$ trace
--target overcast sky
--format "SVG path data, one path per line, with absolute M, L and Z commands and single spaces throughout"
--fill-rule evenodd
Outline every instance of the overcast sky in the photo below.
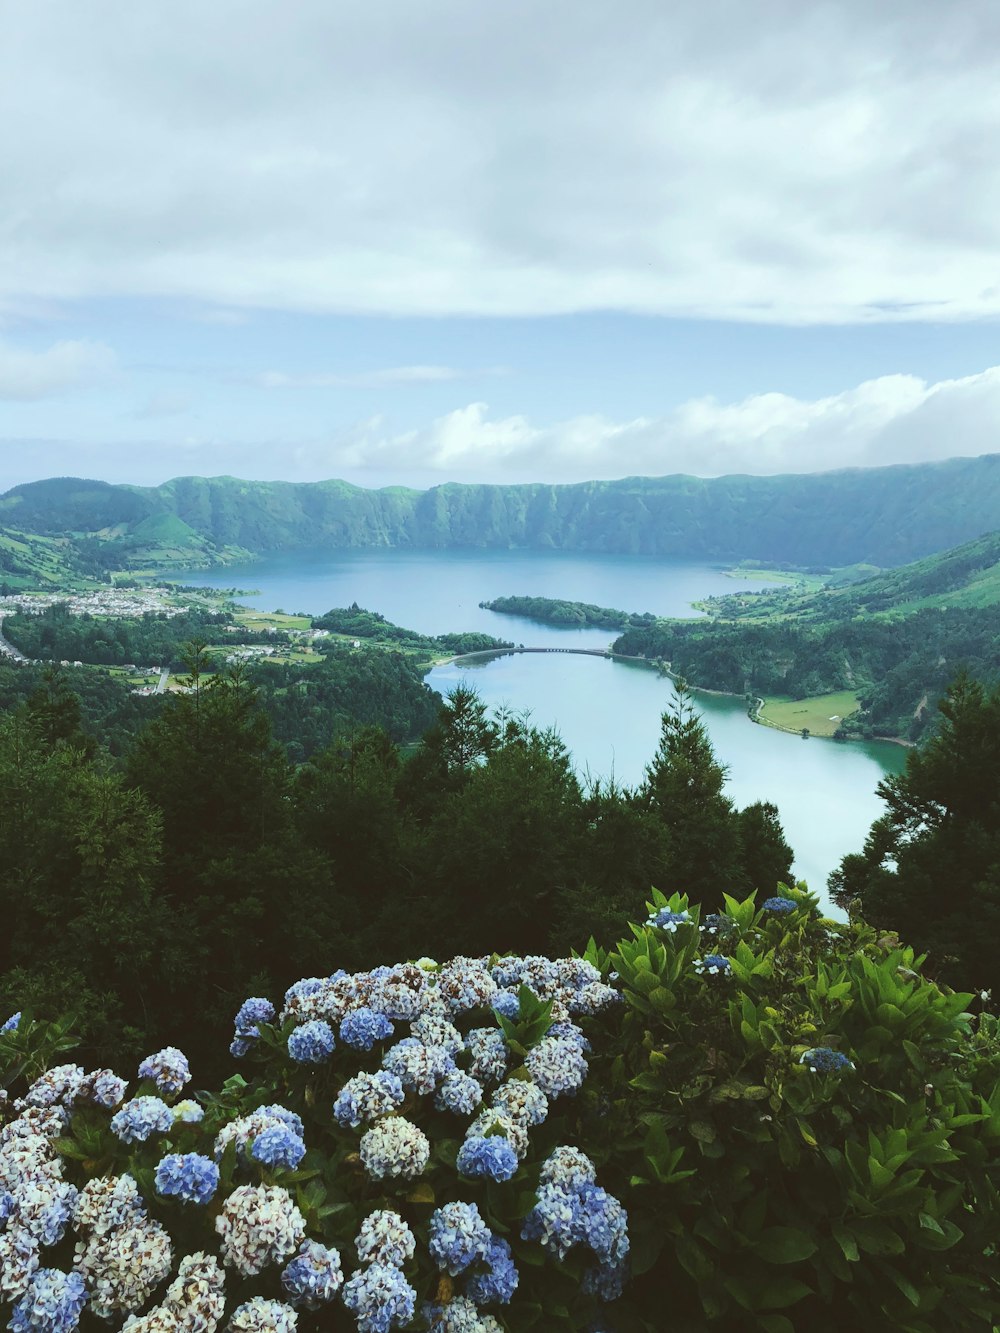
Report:
M 209 0 L 2 0 L 0 33 L 0 486 L 60 473 L 151 483 L 187 473 L 428 485 L 445 480 L 569 480 L 637 474 L 799 471 L 984 453 L 1000 449 L 1000 15 L 993 0 L 858 0 L 805 4 L 800 0 L 376 0 Z

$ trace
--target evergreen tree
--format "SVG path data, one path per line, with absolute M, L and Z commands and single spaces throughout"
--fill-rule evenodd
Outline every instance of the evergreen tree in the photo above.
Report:
M 997 946 L 1000 941 L 1000 686 L 991 691 L 963 674 L 953 682 L 939 706 L 942 717 L 935 734 L 922 749 L 909 752 L 905 773 L 887 778 L 877 787 L 887 806 L 886 814 L 872 826 L 862 852 L 845 857 L 830 879 L 832 895 L 844 908 L 858 903 L 869 921 L 900 933 L 916 947 L 930 954 L 929 967 L 957 988 L 1000 988 Z
M 662 716 L 660 741 L 655 756 L 646 769 L 645 797 L 670 835 L 660 888 L 670 892 L 688 892 L 706 904 L 718 905 L 724 892 L 733 893 L 743 882 L 739 823 L 732 800 L 722 794 L 728 770 L 717 760 L 706 730 L 683 683 L 677 684 L 673 701 Z

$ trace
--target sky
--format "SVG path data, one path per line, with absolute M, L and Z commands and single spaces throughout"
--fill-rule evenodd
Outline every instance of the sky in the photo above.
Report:
M 816 0 L 509 0 L 500 6 L 477 0 L 298 0 L 292 5 L 260 0 L 2 0 L 0 29 L 0 488 L 57 474 L 150 484 L 187 474 L 428 486 L 445 481 L 568 481 L 634 475 L 800 472 L 981 454 L 1000 450 L 1000 11 L 991 0 Z

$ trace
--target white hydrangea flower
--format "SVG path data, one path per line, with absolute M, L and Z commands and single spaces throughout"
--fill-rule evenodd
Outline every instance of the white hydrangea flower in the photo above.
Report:
M 216 1220 L 216 1228 L 221 1238 L 224 1263 L 246 1276 L 256 1275 L 266 1266 L 284 1261 L 296 1250 L 305 1233 L 305 1220 L 286 1189 L 279 1186 L 244 1185 L 236 1188 L 226 1201 Z
M 391 1177 L 415 1178 L 426 1168 L 430 1155 L 430 1143 L 423 1131 L 403 1117 L 390 1117 L 379 1122 L 364 1134 L 360 1144 L 361 1159 L 369 1175 L 376 1179 Z

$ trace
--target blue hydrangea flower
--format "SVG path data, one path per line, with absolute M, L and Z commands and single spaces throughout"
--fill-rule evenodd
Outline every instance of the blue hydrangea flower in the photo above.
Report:
M 373 1073 L 362 1072 L 345 1083 L 333 1105 L 333 1116 L 341 1126 L 356 1128 L 362 1124 L 387 1114 L 402 1105 L 406 1095 L 398 1076 L 383 1070 Z
M 393 1328 L 406 1326 L 412 1319 L 415 1311 L 416 1292 L 398 1268 L 373 1262 L 369 1267 L 359 1269 L 343 1287 L 342 1298 L 345 1305 L 355 1315 L 359 1333 L 388 1333 Z
M 455 1067 L 454 1059 L 446 1047 L 437 1045 L 426 1045 L 414 1037 L 407 1037 L 398 1042 L 385 1053 L 382 1064 L 385 1070 L 397 1076 L 405 1089 L 424 1095 L 433 1092 L 437 1086 Z
M 279 1104 L 269 1104 L 257 1108 L 252 1114 L 278 1121 L 285 1125 L 296 1135 L 300 1138 L 304 1138 L 304 1124 L 298 1114 Z
M 732 966 L 730 961 L 727 957 L 717 954 L 708 954 L 694 962 L 694 969 L 696 973 L 701 974 L 729 976 L 732 972 Z
M 516 1021 L 520 1015 L 520 1003 L 518 995 L 510 991 L 500 991 L 494 998 L 492 1005 L 494 1012 L 509 1020 Z
M 301 1161 L 306 1151 L 303 1139 L 292 1131 L 287 1125 L 277 1122 L 267 1126 L 252 1143 L 251 1156 L 261 1164 L 272 1167 L 277 1166 L 295 1169 Z
M 88 1298 L 83 1279 L 78 1272 L 65 1273 L 53 1268 L 41 1268 L 36 1271 L 25 1294 L 14 1306 L 8 1328 L 13 1333 L 68 1333 L 77 1328 L 82 1310 Z
M 626 1274 L 626 1266 L 624 1262 L 616 1264 L 601 1262 L 586 1269 L 582 1275 L 581 1288 L 584 1294 L 593 1295 L 606 1302 L 618 1300 L 622 1293 Z
M 664 907 L 651 914 L 647 920 L 647 924 L 658 928 L 670 933 L 674 933 L 680 925 L 688 923 L 691 919 L 689 913 L 685 910 L 676 912 Z
M 327 984 L 328 978 L 311 977 L 301 979 L 287 989 L 284 996 L 284 1003 L 287 1008 L 293 1000 L 308 997 L 321 991 Z M 346 974 L 341 972 L 328 979 L 333 981 Z M 258 1019 L 257 1021 L 270 1021 Z
M 447 1074 L 437 1089 L 434 1099 L 435 1108 L 445 1110 L 461 1115 L 471 1115 L 483 1101 L 483 1089 L 479 1082 L 468 1074 L 456 1069 Z
M 473 1263 L 485 1257 L 493 1236 L 474 1203 L 454 1202 L 435 1210 L 430 1219 L 429 1246 L 430 1255 L 439 1268 L 453 1277 L 464 1271 Z
M 366 1007 L 361 1007 L 348 1013 L 341 1022 L 339 1032 L 341 1041 L 355 1050 L 370 1051 L 376 1042 L 382 1041 L 392 1036 L 395 1030 L 393 1023 L 384 1015 Z
M 17 1030 L 22 1016 L 21 1011 L 17 1011 L 8 1018 L 0 1028 L 0 1033 L 12 1032 Z
M 847 1055 L 842 1052 L 826 1047 L 806 1050 L 800 1058 L 800 1063 L 805 1064 L 813 1073 L 831 1073 L 840 1072 L 846 1069 L 854 1069 L 854 1065 Z
M 762 910 L 770 912 L 776 915 L 786 915 L 796 910 L 798 905 L 795 901 L 783 896 L 772 896 L 765 900 L 762 905 Z
M 259 1036 L 259 1023 L 271 1023 L 275 1016 L 275 1010 L 273 1005 L 268 999 L 261 997 L 250 997 L 242 1004 L 235 1017 L 234 1025 L 237 1036 L 255 1038 Z
M 282 1284 L 293 1305 L 312 1310 L 333 1300 L 343 1283 L 340 1253 L 335 1249 L 326 1247 L 317 1242 L 308 1240 L 303 1242 L 297 1255 L 284 1270 L 281 1276 Z
M 234 1037 L 230 1044 L 229 1051 L 231 1056 L 237 1059 L 243 1058 L 251 1049 L 253 1045 L 253 1041 L 247 1038 L 239 1037 Z
M 318 1064 L 324 1062 L 333 1052 L 335 1045 L 334 1034 L 329 1024 L 323 1020 L 312 1020 L 295 1028 L 288 1038 L 288 1052 L 290 1057 L 298 1063 Z
M 87 1088 L 90 1099 L 97 1105 L 110 1109 L 116 1106 L 123 1100 L 127 1087 L 127 1082 L 108 1069 L 101 1069 L 93 1072 L 87 1076 Z
M 172 1094 L 180 1091 L 190 1079 L 190 1068 L 186 1057 L 177 1047 L 167 1047 L 144 1059 L 138 1068 L 138 1078 L 153 1080 L 159 1092 Z
M 479 1306 L 493 1303 L 508 1304 L 519 1282 L 518 1271 L 513 1261 L 511 1248 L 507 1241 L 494 1235 L 487 1248 L 484 1258 L 488 1272 L 471 1276 L 466 1280 L 465 1294 Z
M 457 1168 L 461 1175 L 476 1178 L 487 1178 L 500 1182 L 509 1180 L 515 1175 L 518 1168 L 517 1154 L 506 1137 L 498 1135 L 487 1136 L 477 1136 L 466 1139 L 458 1153 Z
M 128 1101 L 111 1119 L 110 1128 L 123 1143 L 144 1142 L 155 1133 L 167 1133 L 173 1125 L 172 1111 L 159 1097 L 143 1096 Z
M 219 1168 L 211 1158 L 195 1153 L 165 1155 L 156 1168 L 155 1181 L 157 1192 L 162 1195 L 178 1197 L 183 1201 L 205 1205 L 212 1199 L 218 1187 L 220 1176 Z

